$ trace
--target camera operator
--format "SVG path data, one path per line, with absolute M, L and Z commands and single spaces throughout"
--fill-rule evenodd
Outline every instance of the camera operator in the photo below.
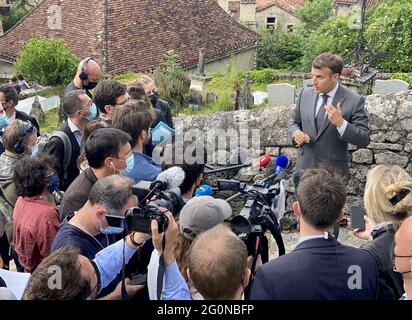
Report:
M 188 201 L 181 211 L 179 219 L 179 232 L 173 246 L 173 254 L 176 259 L 176 262 L 181 273 L 184 277 L 187 282 L 188 280 L 186 275 L 187 263 L 187 255 L 193 241 L 200 233 L 210 229 L 218 224 L 222 223 L 232 215 L 232 209 L 228 203 L 220 199 L 215 199 L 210 196 L 204 196 L 200 197 L 196 197 Z M 157 282 L 159 262 L 159 252 L 155 249 L 152 253 L 148 269 L 148 286 L 150 299 L 153 300 L 157 299 Z M 192 285 L 190 291 L 193 299 L 202 300 L 203 298 Z
M 187 143 L 183 144 L 176 141 L 175 143 L 167 145 L 164 150 L 161 161 L 162 161 L 162 169 L 163 171 L 171 167 L 176 166 L 181 167 L 185 173 L 185 178 L 180 186 L 181 196 L 185 203 L 193 198 L 195 189 L 201 184 L 206 163 L 207 163 L 207 152 L 205 147 L 192 143 Z M 188 153 L 189 147 L 192 148 L 192 152 Z M 190 159 L 186 158 L 190 156 Z
M 111 128 L 103 128 L 95 131 L 87 138 L 85 145 L 85 154 L 89 167 L 75 179 L 64 194 L 60 208 L 60 216 L 62 221 L 69 214 L 80 209 L 86 202 L 91 189 L 97 180 L 116 173 L 115 167 L 124 169 L 129 158 L 133 159 L 131 148 L 131 137 L 126 133 L 120 130 Z
M 295 250 L 263 265 L 257 271 L 252 289 L 251 300 L 322 300 L 329 299 L 333 300 L 356 299 L 376 299 L 378 287 L 378 272 L 375 260 L 367 251 L 340 244 L 331 233 L 336 222 L 341 220 L 343 216 L 343 209 L 346 198 L 346 188 L 344 179 L 330 169 L 322 168 L 318 169 L 310 169 L 303 174 L 297 189 L 297 201 L 293 203 L 293 211 L 300 224 L 300 238 Z
M 79 249 L 81 254 L 89 259 L 93 259 L 97 253 L 114 242 L 114 234 L 118 234 L 123 232 L 125 227 L 125 213 L 129 208 L 137 206 L 137 197 L 132 194 L 132 189 L 133 181 L 129 178 L 117 175 L 112 175 L 96 181 L 89 194 L 87 203 L 78 211 L 67 216 L 56 236 L 53 242 L 51 250 L 53 252 L 62 247 L 67 246 L 72 246 Z M 102 293 L 108 293 L 110 288 L 108 289 Z
M 80 250 L 70 246 L 60 248 L 54 252 L 41 263 L 31 276 L 25 294 L 26 300 L 76 300 L 95 299 L 98 295 L 100 291 L 110 284 L 121 270 L 123 263 L 123 257 L 126 264 L 130 258 L 143 243 L 149 238 L 148 235 L 140 233 L 132 233 L 125 238 L 105 248 L 98 252 L 93 260 L 81 254 Z M 134 286 L 128 285 L 129 279 L 125 280 L 128 295 L 132 294 L 143 288 L 143 284 Z M 116 291 L 116 296 L 106 297 L 105 298 L 120 298 L 120 282 Z M 60 288 L 49 285 L 52 281 L 62 284 Z M 50 273 L 50 270 L 60 270 L 60 272 Z
M 187 273 L 191 286 L 198 288 L 199 292 L 205 299 L 212 300 L 241 300 L 244 289 L 248 284 L 250 274 L 250 270 L 247 266 L 247 250 L 245 244 L 224 224 L 219 224 L 199 235 L 194 241 L 189 251 Z M 169 220 L 169 225 L 165 233 L 158 234 L 157 224 L 152 221 L 152 238 L 154 246 L 159 253 L 163 253 L 166 268 L 164 278 L 164 283 L 163 300 L 191 300 L 191 295 L 188 286 L 182 275 L 179 271 L 174 255 L 173 243 L 178 235 L 178 227 L 170 213 L 165 213 Z M 162 251 L 162 241 L 164 236 L 166 236 L 165 247 Z

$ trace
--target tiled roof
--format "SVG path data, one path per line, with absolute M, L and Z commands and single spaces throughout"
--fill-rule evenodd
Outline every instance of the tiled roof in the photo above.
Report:
M 44 0 L 16 26 L 0 37 L 0 55 L 15 59 L 23 46 L 34 35 L 42 35 L 50 38 L 55 37 L 63 38 L 71 50 L 80 58 L 92 56 L 100 63 L 106 62 L 107 70 L 111 75 L 132 71 L 136 72 L 150 70 L 162 63 L 164 53 L 172 49 L 177 53 L 183 66 L 191 66 L 197 64 L 199 48 L 205 48 L 206 59 L 219 57 L 220 55 L 253 46 L 259 38 L 258 34 L 240 25 L 224 12 L 214 0 L 124 0 L 120 1 L 116 0 L 72 0 L 68 1 Z M 48 8 L 54 4 L 60 4 L 63 15 L 62 30 L 51 30 L 47 25 Z
M 301 6 L 304 4 L 304 0 L 261 0 L 257 6 L 257 11 L 259 12 L 264 10 L 274 5 L 275 5 L 287 12 L 293 15 L 297 7 Z

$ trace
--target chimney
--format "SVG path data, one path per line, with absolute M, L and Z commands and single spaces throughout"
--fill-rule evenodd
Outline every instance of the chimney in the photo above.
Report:
M 229 13 L 229 0 L 217 0 L 218 3 L 220 7 L 224 10 L 225 10 L 225 12 Z
M 240 17 L 239 19 L 240 23 L 245 24 L 245 26 L 251 29 L 256 29 L 256 0 L 240 0 Z

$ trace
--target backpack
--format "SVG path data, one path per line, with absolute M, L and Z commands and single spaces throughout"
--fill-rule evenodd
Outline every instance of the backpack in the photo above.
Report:
M 66 184 L 68 177 L 68 168 L 70 163 L 72 152 L 72 147 L 70 139 L 66 133 L 62 131 L 57 131 L 52 134 L 44 133 L 43 132 L 37 141 L 38 149 L 38 154 L 42 154 L 48 143 L 52 138 L 57 137 L 63 142 L 64 148 L 63 166 L 62 169 L 63 177 L 63 181 L 61 181 L 61 184 Z

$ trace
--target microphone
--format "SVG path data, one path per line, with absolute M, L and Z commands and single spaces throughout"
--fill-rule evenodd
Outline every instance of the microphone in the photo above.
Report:
M 160 173 L 157 177 L 156 181 L 152 182 L 149 189 L 154 190 L 163 191 L 165 190 L 178 188 L 183 182 L 185 178 L 185 173 L 182 168 L 175 166 L 174 166 Z
M 211 186 L 207 184 L 204 184 L 197 188 L 195 192 L 195 196 L 212 196 L 213 194 L 213 190 Z
M 270 155 L 266 154 L 263 155 L 259 157 L 259 159 L 252 165 L 256 168 L 264 168 L 270 163 L 272 159 L 271 159 Z
M 282 154 L 276 158 L 276 162 L 275 174 L 277 175 L 288 166 L 289 161 L 287 156 L 283 154 Z

